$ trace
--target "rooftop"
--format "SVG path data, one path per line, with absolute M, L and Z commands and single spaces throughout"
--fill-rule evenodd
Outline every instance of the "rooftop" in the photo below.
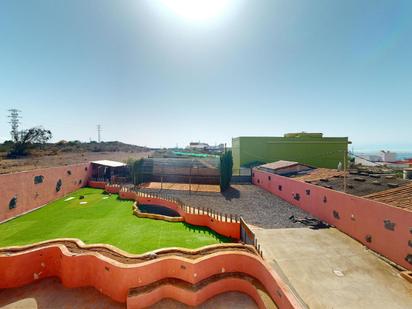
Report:
M 335 169 L 319 168 L 309 171 L 305 174 L 296 176 L 298 180 L 305 181 L 318 181 L 321 179 L 327 179 L 335 177 L 339 177 L 344 175 L 344 171 L 339 171 Z
M 347 173 L 346 180 L 346 193 L 358 196 L 366 197 L 369 195 L 380 192 L 385 192 L 390 189 L 399 188 L 411 183 L 410 181 L 398 178 L 395 174 L 378 174 L 356 171 L 354 170 Z M 336 170 L 323 168 L 321 169 L 315 169 L 303 175 L 298 175 L 294 176 L 295 179 L 339 191 L 344 191 L 344 177 L 345 173 Z
M 295 166 L 300 164 L 298 162 L 282 160 L 280 160 L 278 161 L 265 164 L 258 166 L 261 168 L 266 168 L 270 169 L 275 170 L 283 168 Z
M 398 188 L 391 189 L 379 192 L 364 196 L 366 198 L 381 202 L 387 204 L 401 208 L 407 209 L 412 211 L 412 182 Z
M 306 228 L 296 229 L 254 229 L 261 245 L 263 250 L 263 256 L 270 266 L 283 276 L 284 280 L 292 287 L 296 295 L 310 308 L 412 308 L 412 284 L 399 275 L 399 271 L 394 268 L 358 242 L 335 228 L 315 230 Z
M 126 164 L 122 162 L 107 160 L 99 160 L 95 161 L 92 161 L 93 164 L 95 164 L 110 167 L 119 167 L 126 166 Z
M 305 164 L 304 164 L 292 161 L 279 160 L 279 161 L 269 163 L 258 166 L 257 169 L 264 170 L 264 171 L 276 174 L 283 175 L 293 175 L 301 173 L 305 173 L 309 170 L 311 170 L 315 168 Z

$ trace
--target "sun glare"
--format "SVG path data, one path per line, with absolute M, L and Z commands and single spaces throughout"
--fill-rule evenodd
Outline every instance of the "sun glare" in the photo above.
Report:
M 161 3 L 177 15 L 183 18 L 193 20 L 205 20 L 220 17 L 225 14 L 228 10 L 229 6 L 235 1 L 231 0 L 161 0 Z

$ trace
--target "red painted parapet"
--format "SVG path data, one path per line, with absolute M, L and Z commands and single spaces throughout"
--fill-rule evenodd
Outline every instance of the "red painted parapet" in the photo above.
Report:
M 107 193 L 118 194 L 120 191 L 122 187 L 120 185 L 116 184 L 111 184 L 107 182 L 103 181 L 89 180 L 88 182 L 88 186 L 94 188 L 100 189 L 104 189 Z
M 105 186 L 105 191 L 112 194 L 118 194 L 120 192 L 121 188 L 121 186 L 117 184 L 109 184 Z
M 88 180 L 88 186 L 93 188 L 104 189 L 106 188 L 107 183 L 103 181 L 100 181 Z
M 191 259 L 182 256 L 172 255 L 160 256 L 155 259 L 134 264 L 125 264 L 102 255 L 96 252 L 88 251 L 84 253 L 72 253 L 62 244 L 46 244 L 42 247 L 29 246 L 25 250 L 3 249 L 0 253 L 0 289 L 18 287 L 46 277 L 56 276 L 60 278 L 63 285 L 69 288 L 92 286 L 104 294 L 119 302 L 126 302 L 129 289 L 146 286 L 158 281 L 169 278 L 179 279 L 191 284 L 195 284 L 215 275 L 223 273 L 241 273 L 254 278 L 260 282 L 270 296 L 280 308 L 301 308 L 300 304 L 288 287 L 275 272 L 268 267 L 263 260 L 256 255 L 245 251 L 219 251 Z M 190 304 L 193 300 L 193 295 L 177 294 L 170 293 L 174 288 L 168 291 L 158 291 L 157 295 L 145 294 L 139 296 L 141 305 L 131 298 L 130 304 L 139 308 L 154 301 L 169 297 Z M 199 300 L 205 300 L 215 295 L 220 291 L 224 292 L 228 290 L 228 281 L 226 285 L 218 284 L 202 291 L 195 297 Z M 240 281 L 230 281 L 230 290 L 247 293 L 255 298 L 250 288 Z M 111 250 L 117 251 L 117 255 L 130 256 L 121 251 L 110 246 Z M 81 241 L 77 241 L 80 247 L 87 247 Z M 185 250 L 189 252 L 195 250 Z
M 84 163 L 72 165 L 39 169 L 23 172 L 0 175 L 0 188 L 1 192 L 0 197 L 0 222 L 10 219 L 45 205 L 50 202 L 62 197 L 86 185 L 88 179 L 90 174 L 90 163 Z M 13 207 L 12 199 L 15 199 L 16 202 Z
M 396 263 L 410 270 L 412 269 L 412 248 L 410 244 L 412 237 L 412 212 L 368 199 L 347 194 L 282 176 L 272 174 L 254 169 L 252 180 L 254 184 L 278 196 L 292 204 L 301 208 L 309 213 L 330 224 L 357 240 L 366 246 Z

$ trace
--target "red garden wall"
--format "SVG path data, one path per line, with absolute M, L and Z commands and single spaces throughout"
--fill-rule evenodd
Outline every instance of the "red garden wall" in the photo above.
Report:
M 218 233 L 218 234 L 236 239 L 240 238 L 240 222 L 226 222 L 218 220 L 209 216 L 210 215 L 202 214 L 189 213 L 185 212 L 173 202 L 157 198 L 143 197 L 138 197 L 139 203 L 149 205 L 159 205 L 167 207 L 172 209 L 176 211 L 183 217 L 185 222 L 193 225 L 200 226 L 208 227 Z
M 86 185 L 90 170 L 89 163 L 72 165 L 50 168 L 40 169 L 24 172 L 0 175 L 0 222 L 7 220 L 44 205 L 52 201 L 62 197 Z M 9 202 L 15 197 L 17 198 L 16 207 L 9 210 Z M 59 179 L 61 179 L 62 184 L 59 192 L 56 192 L 56 185 Z M 34 180 L 35 176 L 42 176 L 42 182 L 35 184 Z
M 257 170 L 254 170 L 253 183 L 258 186 L 278 196 L 292 204 L 299 207 L 326 222 L 335 226 L 341 231 L 359 241 L 367 247 L 388 258 L 394 262 L 410 270 L 412 269 L 412 235 L 412 212 L 375 201 L 343 193 L 293 179 Z
M 212 283 L 196 293 L 192 291 L 183 289 L 178 286 L 172 285 L 167 285 L 159 287 L 152 291 L 144 295 L 140 295 L 137 297 L 132 296 L 127 299 L 127 309 L 142 308 L 147 308 L 166 298 L 174 299 L 189 306 L 195 307 L 198 306 L 212 297 L 222 293 L 235 291 L 236 292 L 240 292 L 248 295 L 253 298 L 258 306 L 258 308 L 265 309 L 265 305 L 255 287 L 247 281 L 241 280 L 237 278 L 228 278 L 230 279 L 225 279 Z
M 107 184 L 106 182 L 96 181 L 89 180 L 88 182 L 88 186 L 89 186 L 93 188 L 105 189 L 105 188 Z M 113 193 L 111 192 L 110 192 L 108 193 Z
M 64 245 L 56 244 L 40 248 L 24 250 L 20 252 L 6 255 L 0 254 L 0 289 L 18 287 L 46 277 L 57 276 L 61 279 L 63 285 L 70 288 L 92 286 L 104 294 L 119 302 L 126 302 L 129 288 L 141 287 L 166 278 L 176 278 L 194 284 L 212 276 L 224 272 L 234 272 L 243 273 L 257 279 L 263 285 L 267 292 L 280 308 L 301 308 L 300 304 L 280 277 L 266 265 L 260 257 L 244 252 L 233 251 L 217 252 L 193 260 L 177 256 L 164 257 L 137 264 L 124 264 L 94 252 L 79 254 L 71 254 Z M 198 296 L 198 300 L 205 300 L 215 295 L 229 290 L 247 293 L 260 304 L 257 293 L 243 282 L 232 280 L 230 287 L 218 283 L 205 289 Z M 156 291 L 157 295 L 148 293 L 132 299 L 128 303 L 131 308 L 141 308 L 163 298 L 168 297 L 187 303 L 193 302 L 193 295 L 185 294 L 176 295 L 165 291 Z

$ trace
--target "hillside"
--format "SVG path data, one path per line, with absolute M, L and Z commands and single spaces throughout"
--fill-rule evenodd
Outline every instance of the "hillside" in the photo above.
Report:
M 139 146 L 127 144 L 115 141 L 111 142 L 106 142 L 96 143 L 98 142 L 82 143 L 77 141 L 71 142 L 62 142 L 53 144 L 39 145 L 33 147 L 29 156 L 13 159 L 7 158 L 7 152 L 10 146 L 6 144 L 0 145 L 0 174 L 24 171 L 40 168 L 74 164 L 84 162 L 105 159 L 119 161 L 125 161 L 130 158 L 138 159 L 143 157 L 147 157 L 152 151 L 147 148 Z

